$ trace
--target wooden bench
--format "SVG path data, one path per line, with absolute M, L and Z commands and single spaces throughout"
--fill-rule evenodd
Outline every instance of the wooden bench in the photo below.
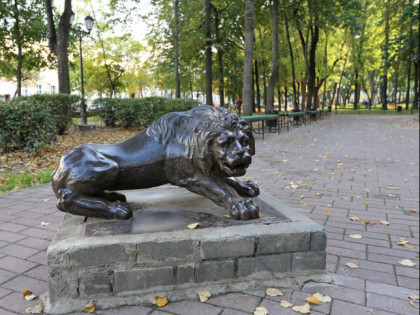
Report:
M 257 134 L 262 134 L 262 138 L 264 139 L 265 131 L 265 122 L 270 121 L 274 121 L 276 122 L 275 126 L 269 126 L 269 131 L 273 130 L 277 130 L 278 135 L 280 131 L 278 122 L 279 116 L 280 115 L 274 114 L 272 115 L 257 115 L 245 116 L 241 116 L 241 120 L 242 119 L 250 123 L 251 129 Z M 257 122 L 257 127 L 255 130 L 253 127 L 253 122 Z M 260 124 L 261 122 L 261 126 L 260 128 Z

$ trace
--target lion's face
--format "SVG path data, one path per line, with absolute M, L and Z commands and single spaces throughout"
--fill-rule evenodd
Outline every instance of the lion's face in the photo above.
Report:
M 215 154 L 215 161 L 218 165 L 221 171 L 228 176 L 241 176 L 245 174 L 246 170 L 251 163 L 250 140 L 244 131 L 235 131 L 224 130 L 215 140 L 213 143 L 213 147 Z

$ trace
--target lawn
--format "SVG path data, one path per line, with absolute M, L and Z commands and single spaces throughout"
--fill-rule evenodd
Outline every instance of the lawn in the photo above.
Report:
M 44 150 L 38 153 L 15 152 L 13 153 L 0 153 L 0 194 L 49 182 L 51 174 L 62 155 L 66 154 L 70 150 L 85 143 L 117 143 L 125 140 L 139 132 L 138 129 L 127 130 L 117 128 L 111 129 L 105 128 L 101 128 L 96 131 L 87 133 L 80 133 L 71 131 L 68 135 L 57 136 L 57 140 L 51 144 L 50 148 Z

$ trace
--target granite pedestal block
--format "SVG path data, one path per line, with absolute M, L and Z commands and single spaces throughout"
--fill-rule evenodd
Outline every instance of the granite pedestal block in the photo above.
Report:
M 124 192 L 134 211 L 133 219 L 125 221 L 94 219 L 67 214 L 48 249 L 49 292 L 43 296 L 46 313 L 61 314 L 83 310 L 83 306 L 94 300 L 98 309 L 114 308 L 123 305 L 151 304 L 153 297 L 166 295 L 170 301 L 197 298 L 197 290 L 209 290 L 213 295 L 271 286 L 289 288 L 298 287 L 308 280 L 319 281 L 330 281 L 325 271 L 326 257 L 326 236 L 322 227 L 279 200 L 263 192 L 257 199 L 261 213 L 261 219 L 243 221 L 226 218 L 226 210 L 217 206 L 207 199 L 175 186 L 163 186 L 158 188 Z M 199 222 L 202 228 L 191 230 L 186 228 L 188 224 Z

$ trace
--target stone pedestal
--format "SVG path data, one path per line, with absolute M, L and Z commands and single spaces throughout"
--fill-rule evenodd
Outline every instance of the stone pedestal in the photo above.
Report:
M 43 297 L 46 313 L 61 314 L 82 310 L 89 301 L 95 300 L 98 309 L 112 308 L 125 305 L 151 304 L 153 297 L 166 295 L 170 301 L 197 298 L 196 290 L 209 290 L 213 295 L 271 286 L 280 287 L 297 287 L 309 280 L 326 281 L 330 278 L 325 272 L 326 256 L 326 237 L 323 228 L 295 210 L 285 205 L 277 199 L 263 192 L 257 200 L 261 210 L 261 219 L 238 221 L 223 217 L 227 212 L 204 198 L 181 188 L 170 186 L 124 192 L 134 211 L 133 219 L 125 221 L 111 221 L 75 216 L 67 214 L 48 249 L 49 292 Z M 186 225 L 200 221 L 201 229 L 188 230 Z
M 75 125 L 77 131 L 80 132 L 89 132 L 95 130 L 96 130 L 96 125 L 76 124 L 78 125 Z

